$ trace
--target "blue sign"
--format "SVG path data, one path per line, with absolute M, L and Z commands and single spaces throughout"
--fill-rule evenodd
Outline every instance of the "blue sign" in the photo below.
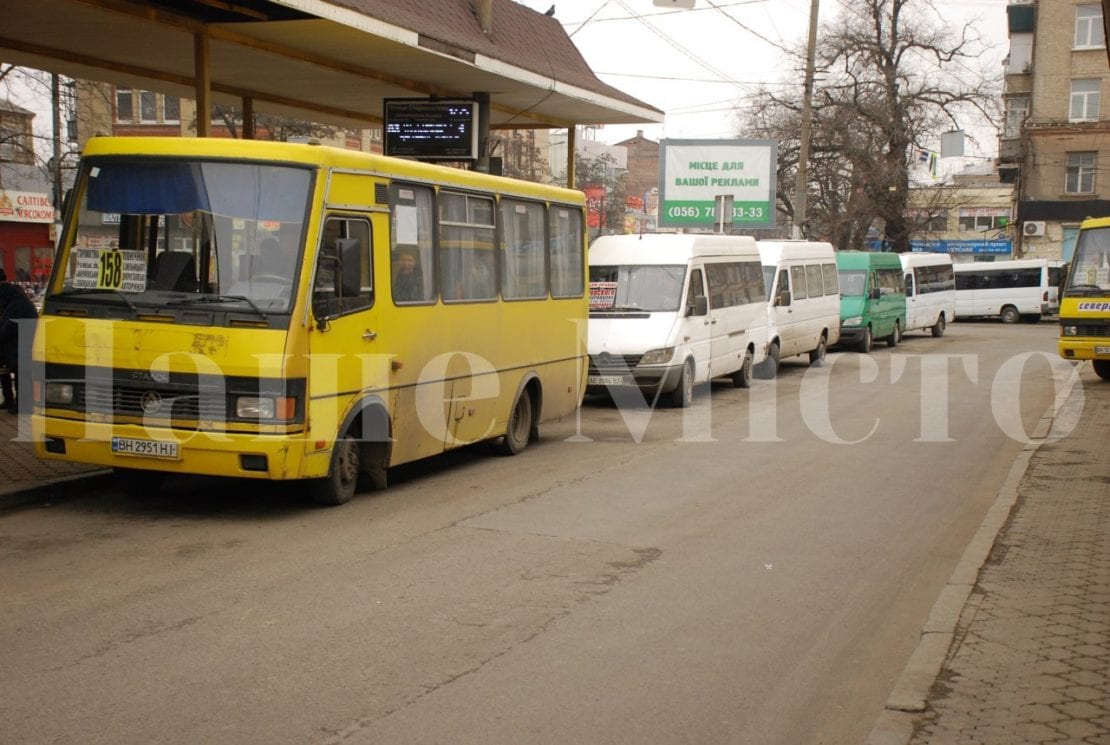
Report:
M 979 254 L 1004 255 L 1012 254 L 1012 241 L 1008 239 L 989 240 L 981 239 L 961 239 L 957 240 L 939 239 L 910 239 L 911 252 L 918 253 Z M 883 241 L 878 239 L 868 241 L 869 250 L 883 251 Z

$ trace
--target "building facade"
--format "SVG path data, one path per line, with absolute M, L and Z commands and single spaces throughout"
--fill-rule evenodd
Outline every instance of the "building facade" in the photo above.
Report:
M 0 100 L 0 265 L 8 279 L 19 284 L 32 294 L 47 281 L 51 269 L 55 231 L 55 215 L 51 183 L 36 161 L 32 128 L 34 113 L 5 100 Z
M 1014 1 L 1007 8 L 1010 49 L 1005 64 L 1004 97 L 1005 119 L 999 142 L 999 170 L 1001 178 L 1015 185 L 1014 233 L 1015 256 L 1070 259 L 1080 221 L 1089 216 L 1110 216 L 1110 92 L 1110 81 L 1102 3 L 1089 0 Z

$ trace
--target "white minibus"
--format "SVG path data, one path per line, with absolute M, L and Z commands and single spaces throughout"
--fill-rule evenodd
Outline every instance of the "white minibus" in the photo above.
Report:
M 606 235 L 595 240 L 589 250 L 589 293 L 588 349 L 590 360 L 586 392 L 622 395 L 633 388 L 650 395 L 651 404 L 665 394 L 676 407 L 689 406 L 695 386 L 728 375 L 736 387 L 749 387 L 754 365 L 765 359 L 767 342 L 766 293 L 757 245 L 752 237 L 697 234 Z
M 786 240 L 759 240 L 758 246 L 766 284 L 768 288 L 768 350 L 766 360 L 756 368 L 756 377 L 773 378 L 777 373 L 779 359 L 808 354 L 810 365 L 820 366 L 823 362 L 828 348 L 839 341 L 840 323 L 840 302 L 835 250 L 830 243 Z
M 1039 321 L 1041 316 L 1057 312 L 1051 301 L 1048 259 L 1025 259 L 991 262 L 956 263 L 954 267 L 956 290 L 956 313 L 958 318 L 977 317 L 997 317 L 1006 323 L 1016 323 L 1019 319 L 1034 322 Z
M 936 253 L 902 253 L 898 255 L 903 266 L 907 309 L 905 332 L 928 329 L 934 337 L 942 337 L 948 322 L 954 321 L 956 308 L 953 262 L 948 254 Z

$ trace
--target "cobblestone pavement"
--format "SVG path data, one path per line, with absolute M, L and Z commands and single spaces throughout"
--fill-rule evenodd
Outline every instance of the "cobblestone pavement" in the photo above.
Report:
M 1033 456 L 1018 489 L 1018 499 L 963 610 L 948 657 L 928 697 L 926 711 L 918 715 L 910 742 L 914 745 L 1016 745 L 1020 743 L 1082 743 L 1110 745 L 1110 445 L 1110 385 L 1084 373 L 1081 417 L 1074 394 L 1060 415 L 1065 418 L 1070 407 L 1077 426 L 1067 438 L 1043 444 Z
M 35 457 L 31 443 L 29 422 L 26 416 L 10 414 L 6 411 L 0 411 L 0 497 L 7 495 L 12 496 L 31 490 L 49 486 L 53 483 L 101 472 L 95 467 L 59 461 L 42 461 Z M 0 507 L 5 504 L 0 499 Z

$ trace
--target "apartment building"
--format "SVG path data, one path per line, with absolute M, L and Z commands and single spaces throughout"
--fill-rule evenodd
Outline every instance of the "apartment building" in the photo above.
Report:
M 1070 259 L 1080 221 L 1088 216 L 1110 216 L 1110 77 L 1102 3 L 1090 0 L 1014 0 L 1007 8 L 1010 48 L 1005 64 L 1004 95 L 1005 119 L 999 142 L 999 177 L 1015 185 L 1014 256 Z

